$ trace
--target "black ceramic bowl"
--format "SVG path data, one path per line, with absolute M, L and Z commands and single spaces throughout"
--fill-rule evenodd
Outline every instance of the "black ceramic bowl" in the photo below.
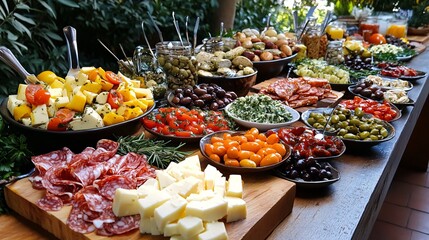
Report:
M 0 105 L 0 113 L 5 122 L 8 124 L 12 131 L 25 135 L 30 150 L 35 154 L 41 154 L 67 147 L 77 154 L 87 147 L 94 147 L 99 139 L 109 139 L 116 140 L 117 137 L 131 135 L 137 133 L 141 128 L 141 118 L 149 113 L 154 109 L 155 105 L 150 108 L 143 114 L 136 118 L 119 123 L 104 127 L 84 130 L 68 131 L 49 131 L 44 129 L 40 129 L 24 125 L 14 120 L 14 119 L 7 109 L 7 104 L 8 98 L 5 98 Z
M 234 91 L 239 97 L 242 96 L 246 96 L 248 93 L 251 87 L 256 84 L 257 75 L 259 75 L 259 71 L 255 71 L 253 74 L 241 76 L 232 77 L 214 76 L 210 77 L 206 76 L 198 76 L 198 82 L 199 84 L 204 83 L 212 83 L 216 84 L 221 87 L 226 91 Z
M 268 79 L 276 77 L 280 75 L 280 74 L 285 68 L 288 64 L 290 62 L 297 56 L 297 53 L 288 57 L 274 60 L 253 62 L 253 64 L 254 68 L 258 70 L 258 75 L 256 81 L 258 83 Z

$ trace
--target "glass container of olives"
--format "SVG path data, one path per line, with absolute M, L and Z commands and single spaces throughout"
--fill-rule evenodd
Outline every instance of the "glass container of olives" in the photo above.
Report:
M 325 59 L 325 60 L 328 64 L 335 65 L 339 64 L 344 62 L 343 47 L 343 43 L 341 40 L 338 40 L 334 41 L 329 41 L 326 52 Z
M 166 74 L 167 81 L 167 85 L 169 90 L 174 90 L 178 88 L 192 87 L 196 84 L 197 78 L 197 73 L 196 69 L 197 63 L 195 59 L 192 55 L 192 47 L 187 43 L 182 43 L 178 41 L 174 41 L 168 42 L 164 41 L 156 44 L 156 53 L 159 65 L 160 65 Z

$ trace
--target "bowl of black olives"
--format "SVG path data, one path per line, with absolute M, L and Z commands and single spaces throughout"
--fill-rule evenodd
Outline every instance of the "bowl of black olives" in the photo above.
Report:
M 253 85 L 255 85 L 258 73 L 257 69 L 251 74 L 246 75 L 230 76 L 232 77 L 226 76 L 204 76 L 198 75 L 198 83 L 201 84 L 205 83 L 208 84 L 215 84 L 221 87 L 226 91 L 231 91 L 235 92 L 237 96 L 246 96 L 250 90 Z
M 275 174 L 280 177 L 290 181 L 296 183 L 297 187 L 308 188 L 319 188 L 328 186 L 332 184 L 340 179 L 340 175 L 337 169 L 327 162 L 320 162 L 310 156 L 309 158 L 291 158 L 287 159 L 284 165 L 280 168 L 275 168 Z
M 171 106 L 178 107 L 183 106 L 189 108 L 196 107 L 205 110 L 222 110 L 227 105 L 233 101 L 239 96 L 233 91 L 227 91 L 221 87 L 216 84 L 212 83 L 202 83 L 192 87 L 178 88 L 170 92 L 167 96 L 167 100 Z
M 378 101 L 383 101 L 384 99 L 384 91 L 387 89 L 384 89 L 380 86 L 376 85 L 370 80 L 365 80 L 360 82 L 355 85 L 352 85 L 348 87 L 350 92 L 353 94 L 360 96 L 367 99 L 370 99 Z

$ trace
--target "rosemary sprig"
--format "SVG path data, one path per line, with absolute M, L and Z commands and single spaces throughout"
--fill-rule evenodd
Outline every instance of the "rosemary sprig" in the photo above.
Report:
M 186 144 L 180 142 L 178 146 L 169 146 L 170 141 L 158 140 L 145 138 L 144 132 L 137 136 L 127 136 L 119 137 L 117 141 L 120 145 L 119 144 L 118 154 L 124 155 L 130 152 L 133 152 L 146 155 L 148 163 L 161 169 L 165 169 L 169 164 L 171 162 L 179 162 L 189 155 L 193 153 L 185 151 L 178 150 Z

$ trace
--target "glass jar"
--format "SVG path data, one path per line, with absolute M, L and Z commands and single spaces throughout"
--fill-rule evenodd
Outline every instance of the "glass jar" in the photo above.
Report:
M 319 30 L 315 28 L 311 28 L 303 35 L 302 39 L 302 43 L 306 46 L 307 50 L 307 57 L 310 58 L 315 58 L 315 59 L 319 58 L 320 42 L 321 38 Z
M 180 41 L 173 41 L 169 42 L 161 42 L 156 44 L 156 53 L 159 65 L 162 68 L 166 75 L 167 80 L 167 85 L 169 90 L 174 90 L 178 88 L 182 88 L 191 87 L 195 85 L 197 80 L 197 75 L 196 69 L 197 63 L 195 59 L 192 54 L 192 50 L 191 45 L 187 44 L 182 45 Z
M 325 61 L 329 64 L 334 65 L 344 62 L 343 47 L 343 41 L 339 40 L 335 40 L 337 41 L 329 41 L 327 48 L 325 57 Z
M 201 48 L 200 51 L 204 51 L 206 52 L 213 53 L 217 51 L 223 51 L 224 47 L 224 43 L 222 39 L 216 37 L 216 38 L 207 39 L 203 39 L 203 43 Z
M 329 24 L 326 30 L 326 32 L 332 40 L 339 40 L 344 38 L 345 33 L 347 29 L 346 24 L 345 22 L 341 22 L 337 21 L 335 22 L 331 22 L 333 23 Z
M 392 21 L 391 21 L 388 26 L 387 28 L 386 35 L 391 35 L 397 38 L 404 38 L 406 37 L 407 27 L 407 20 L 405 19 L 396 19 Z
M 377 23 L 379 24 L 379 33 L 386 35 L 387 29 L 390 22 L 394 19 L 393 15 L 379 15 L 377 19 Z
M 373 16 L 372 17 L 368 17 L 360 23 L 359 30 L 359 32 L 363 37 L 365 41 L 369 41 L 370 36 L 375 33 L 379 33 L 379 28 L 380 28 L 377 17 Z

